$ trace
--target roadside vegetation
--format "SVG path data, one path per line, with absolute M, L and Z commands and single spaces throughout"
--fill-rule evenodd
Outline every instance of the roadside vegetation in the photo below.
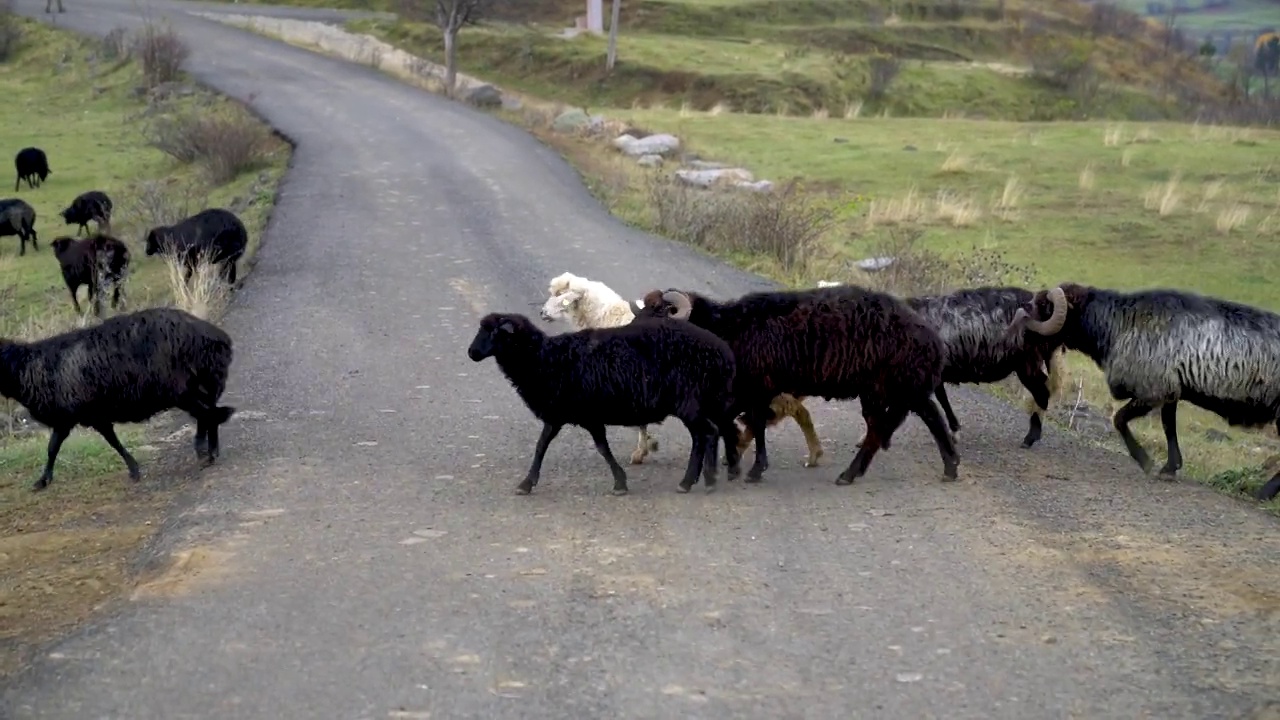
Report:
M 16 237 L 0 238 L 0 336 L 31 341 L 96 321 L 80 289 L 84 317 L 75 312 L 49 244 L 55 237 L 77 233 L 57 214 L 82 191 L 102 190 L 115 202 L 110 233 L 130 246 L 132 273 L 126 285 L 126 307 L 113 312 L 104 301 L 104 314 L 172 304 L 216 321 L 229 298 L 209 267 L 201 267 L 189 288 L 183 288 L 177 268 L 162 258 L 145 256 L 143 241 L 148 228 L 171 223 L 207 207 L 227 207 L 243 219 L 251 237 L 246 259 L 255 253 L 291 149 L 240 105 L 193 86 L 179 69 L 187 51 L 182 39 L 163 24 L 148 23 L 135 34 L 115 29 L 103 40 L 89 40 L 13 15 L 3 6 L 0 13 L 0 83 L 6 103 L 0 104 L 0 146 L 7 161 L 20 148 L 33 145 L 46 151 L 52 172 L 40 187 L 0 195 L 21 198 L 35 207 L 40 246 L 19 257 Z M 93 432 L 79 428 L 61 448 L 55 482 L 40 494 L 30 491 L 44 464 L 48 430 L 28 420 L 20 405 L 7 401 L 0 404 L 0 676 L 31 659 L 38 648 L 112 601 L 129 586 L 139 550 L 159 527 L 176 494 L 194 482 L 183 467 L 166 469 L 159 451 L 173 443 L 187 451 L 189 441 L 168 413 L 146 426 L 120 426 L 117 431 L 145 469 L 141 483 L 130 482 L 121 459 Z

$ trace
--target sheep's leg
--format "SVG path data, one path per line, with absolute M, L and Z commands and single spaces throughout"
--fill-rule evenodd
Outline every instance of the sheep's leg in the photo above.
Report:
M 1167 443 L 1168 458 L 1164 467 L 1160 470 L 1159 474 L 1163 479 L 1172 480 L 1183 463 L 1177 435 L 1176 415 L 1177 401 L 1167 403 L 1161 407 L 1161 419 Z
M 677 488 L 677 492 L 688 493 L 693 485 L 697 482 L 706 454 L 708 440 L 707 433 L 708 429 L 713 430 L 711 438 L 718 440 L 719 431 L 702 419 L 696 419 L 683 421 L 691 437 L 691 447 L 686 471 Z M 708 490 L 714 489 L 714 477 L 708 484 Z
M 1029 412 L 1029 427 L 1028 432 L 1021 444 L 1021 448 L 1030 448 L 1041 438 L 1043 421 L 1042 416 L 1047 410 L 1051 396 L 1048 379 L 1038 368 L 1033 372 L 1023 367 L 1017 371 L 1018 378 L 1031 395 L 1033 405 L 1027 408 Z
M 746 417 L 746 423 L 753 433 L 755 442 L 755 456 L 753 464 L 747 474 L 746 482 L 760 482 L 764 473 L 769 467 L 765 435 L 766 427 L 771 414 L 767 405 L 762 408 L 754 407 L 747 410 Z
M 933 436 L 939 450 L 944 466 L 944 479 L 949 480 L 955 480 L 959 477 L 957 471 L 959 459 L 953 436 L 944 422 L 943 414 L 935 404 L 932 398 L 925 396 L 911 409 L 925 424 Z
M 724 441 L 725 449 L 725 463 L 728 467 L 726 475 L 730 482 L 741 474 L 740 462 L 741 456 L 741 451 L 738 445 L 740 438 L 736 417 L 736 413 L 729 412 L 718 423 L 718 437 Z M 716 461 L 714 453 L 711 457 L 711 463 Z
M 77 292 L 78 288 L 68 286 L 73 303 L 75 309 L 77 314 L 82 314 L 82 310 L 80 305 L 78 301 Z
M 634 465 L 638 464 L 642 464 L 649 452 L 649 437 L 646 426 L 638 426 L 638 435 L 637 444 L 630 457 L 630 463 Z
M 625 471 L 613 456 L 609 447 L 604 425 L 596 425 L 586 428 L 591 435 L 597 450 L 607 462 L 613 475 L 614 485 L 612 492 L 615 495 L 624 495 L 628 493 Z
M 61 447 L 66 438 L 70 435 L 73 427 L 52 427 L 47 450 L 47 462 L 43 472 L 32 487 L 33 491 L 40 491 L 46 488 L 53 481 L 53 469 Z
M 206 419 L 208 444 L 208 456 L 206 462 L 209 464 L 213 464 L 219 456 L 220 449 L 219 434 L 219 427 L 221 423 L 216 419 Z
M 198 459 L 207 460 L 209 453 L 209 446 L 208 431 L 209 425 L 206 421 L 203 412 L 191 413 L 195 415 L 196 423 L 196 427 L 193 442 L 193 447 Z
M 808 451 L 808 455 L 804 467 L 816 467 L 824 452 L 814 427 L 810 413 L 798 399 L 791 408 L 793 412 L 792 416 L 801 429 L 805 439 Z
M 940 383 L 933 393 L 944 414 L 949 428 L 952 433 L 958 433 L 961 428 L 960 424 L 952 409 L 949 399 L 945 389 L 945 383 Z
M 864 475 L 874 457 L 881 448 L 888 449 L 892 434 L 902 423 L 909 412 L 908 407 L 892 406 L 885 407 L 885 402 L 863 396 L 862 401 L 866 429 L 862 445 L 848 467 L 837 477 L 836 485 L 850 485 L 858 478 Z M 872 410 L 872 408 L 885 408 L 881 410 Z
M 718 450 L 722 435 L 720 424 L 709 420 L 708 424 L 710 432 L 706 440 L 706 449 L 703 455 L 703 473 L 704 483 L 709 493 L 717 483 Z
M 526 477 L 516 488 L 517 494 L 529 495 L 540 478 L 540 471 L 548 446 L 561 430 L 562 426 L 549 423 L 545 423 L 536 445 L 534 459 Z
M 140 469 L 134 457 L 123 447 L 114 430 L 112 424 L 106 422 L 105 424 L 95 425 L 94 428 L 122 458 L 127 465 L 130 479 L 137 482 L 141 476 Z
M 1133 435 L 1128 426 L 1132 420 L 1145 416 L 1153 410 L 1153 406 L 1134 399 L 1118 410 L 1113 419 L 1113 425 L 1120 435 L 1130 455 L 1140 466 L 1144 473 L 1149 474 L 1152 464 L 1150 457 Z

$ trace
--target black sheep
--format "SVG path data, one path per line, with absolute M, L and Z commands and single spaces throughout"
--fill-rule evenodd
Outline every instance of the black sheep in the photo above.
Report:
M 140 467 L 116 436 L 113 424 L 143 422 L 163 411 L 178 407 L 197 421 L 194 445 L 197 456 L 212 464 L 219 454 L 218 427 L 234 414 L 234 407 L 216 405 L 224 390 L 233 352 L 231 338 L 216 325 L 175 308 L 153 308 L 110 318 L 100 323 L 31 343 L 0 338 L 0 394 L 23 405 L 33 419 L 51 429 L 46 467 L 32 489 L 41 491 L 52 482 L 54 464 L 62 444 L 77 425 L 95 429 L 126 462 L 131 480 L 140 480 Z
M 523 315 L 492 313 L 482 319 L 467 354 L 476 363 L 492 356 L 531 412 L 544 423 L 529 473 L 516 490 L 527 495 L 537 483 L 547 448 L 566 423 L 586 428 L 613 473 L 615 495 L 627 494 L 626 473 L 613 457 L 607 442 L 606 425 L 635 427 L 658 423 L 672 415 L 682 420 L 693 439 L 688 466 L 677 490 L 687 492 L 697 480 L 700 466 L 708 491 L 715 487 L 718 438 L 723 438 L 733 465 L 737 465 L 736 430 L 731 413 L 734 358 L 727 344 L 712 334 L 692 326 L 660 320 L 548 336 Z
M 77 313 L 82 313 L 77 297 L 78 288 L 82 285 L 88 286 L 88 297 L 92 301 L 95 316 L 102 317 L 101 297 L 108 286 L 112 290 L 111 308 L 115 309 L 119 306 L 124 284 L 129 274 L 130 253 L 126 245 L 118 239 L 102 234 L 96 234 L 80 241 L 66 236 L 55 239 L 51 244 Z
M 199 212 L 171 226 L 157 226 L 148 232 L 145 243 L 145 254 L 149 256 L 161 253 L 180 255 L 187 270 L 183 279 L 189 281 L 198 263 L 202 259 L 213 264 L 222 264 L 221 273 L 227 283 L 234 286 L 237 275 L 236 263 L 244 253 L 248 242 L 247 230 L 239 218 L 230 211 L 220 208 L 211 208 Z
M 96 223 L 100 231 L 109 226 L 113 208 L 113 204 L 109 197 L 102 191 L 93 190 L 83 193 L 75 198 L 67 208 L 60 212 L 66 224 L 70 225 L 74 224 L 79 225 L 77 236 L 83 233 L 87 233 L 87 225 L 91 221 Z
M 26 179 L 29 189 L 37 187 L 51 174 L 46 155 L 43 150 L 33 147 L 27 147 L 19 151 L 14 159 L 17 176 L 15 183 L 15 192 L 17 192 L 21 181 Z
M 34 226 L 36 219 L 36 212 L 31 205 L 18 198 L 0 199 L 0 237 L 11 236 L 17 236 L 20 240 L 20 256 L 24 256 L 27 240 L 31 242 L 33 249 L 38 250 L 38 239 Z
M 941 455 L 946 479 L 956 480 L 959 459 L 950 433 L 932 395 L 942 382 L 946 348 L 938 332 L 898 297 L 850 285 L 806 290 L 750 293 L 733 302 L 717 303 L 695 293 L 673 290 L 648 292 L 636 317 L 673 317 L 706 328 L 727 341 L 735 356 L 738 375 L 734 388 L 735 412 L 742 411 L 756 441 L 756 457 L 747 480 L 759 481 L 768 465 L 764 433 L 770 416 L 769 403 L 780 393 L 836 399 L 860 399 L 867 428 L 860 450 L 835 483 L 847 485 L 863 475 L 880 447 L 889 448 L 892 435 L 911 412 L 917 414 L 931 431 Z M 731 464 L 730 478 L 740 472 Z

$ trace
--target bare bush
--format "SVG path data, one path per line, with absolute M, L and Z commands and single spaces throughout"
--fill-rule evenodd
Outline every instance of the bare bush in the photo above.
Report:
M 122 27 L 116 27 L 111 30 L 101 39 L 100 52 L 101 58 L 107 60 L 124 60 L 129 58 L 132 50 L 128 31 Z
M 886 55 L 877 55 L 870 58 L 868 95 L 869 99 L 878 100 L 883 99 L 887 94 L 889 88 L 901 69 L 901 63 L 897 58 Z
M 886 268 L 870 273 L 851 271 L 849 280 L 903 296 L 910 296 L 942 293 L 965 287 L 1012 284 L 1030 287 L 1036 283 L 1035 273 L 1031 268 L 1014 264 L 1007 260 L 1003 251 L 995 248 L 973 246 L 966 252 L 950 257 L 924 246 L 922 239 L 925 233 L 919 228 L 894 228 L 872 246 L 873 257 L 891 259 Z
M 648 196 L 657 230 L 665 236 L 717 252 L 733 252 L 764 255 L 778 262 L 784 270 L 793 271 L 801 269 L 815 249 L 816 242 L 837 222 L 837 212 L 804 193 L 798 183 L 793 181 L 780 188 L 762 192 L 731 188 L 704 190 L 686 185 L 668 176 L 654 176 L 650 181 Z
M 128 200 L 117 216 L 136 235 L 140 236 L 152 227 L 172 225 L 205 208 L 208 199 L 201 190 L 193 185 L 182 185 L 153 180 L 144 180 L 130 186 L 124 194 Z
M 196 267 L 189 281 L 185 279 L 186 267 L 184 260 L 180 255 L 165 253 L 164 258 L 168 273 L 169 283 L 175 306 L 203 319 L 217 321 L 225 311 L 230 301 L 231 295 L 231 288 L 221 277 L 220 266 L 209 262 L 209 253 L 202 253 L 197 261 Z
M 7 61 L 15 55 L 22 38 L 22 31 L 17 17 L 13 11 L 11 0 L 3 0 L 0 4 L 0 62 Z
M 198 162 L 203 166 L 213 184 L 222 184 L 242 173 L 265 165 L 270 148 L 270 134 L 266 127 L 246 111 L 238 107 L 219 112 L 189 110 L 158 117 L 145 128 L 144 133 L 149 144 L 182 163 Z
M 165 26 L 161 27 L 149 21 L 133 36 L 132 54 L 141 64 L 145 86 L 149 89 L 164 83 L 177 81 L 181 76 L 181 67 L 190 53 L 190 49 L 172 28 Z

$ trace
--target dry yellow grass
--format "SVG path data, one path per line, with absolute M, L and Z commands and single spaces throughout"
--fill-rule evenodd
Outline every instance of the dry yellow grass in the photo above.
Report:
M 973 225 L 982 215 L 981 210 L 977 202 L 970 198 L 950 190 L 940 190 L 935 198 L 934 205 L 934 214 L 936 218 L 948 223 L 954 227 L 967 227 Z
M 1144 195 L 1144 207 L 1148 210 L 1156 210 L 1161 217 L 1166 217 L 1174 213 L 1180 204 L 1182 197 L 1179 191 L 1181 179 L 1179 174 L 1175 172 L 1167 182 L 1150 186 Z
M 1250 206 L 1237 202 L 1233 202 L 1221 210 L 1216 220 L 1215 226 L 1219 232 L 1225 235 L 1242 226 L 1247 222 L 1250 214 Z
M 957 149 L 951 151 L 940 167 L 941 173 L 965 173 L 973 170 L 973 162 L 972 158 L 961 153 Z
M 1086 164 L 1084 168 L 1080 171 L 1078 178 L 1078 186 L 1081 191 L 1089 191 L 1094 188 L 1096 180 L 1096 174 L 1092 162 Z

